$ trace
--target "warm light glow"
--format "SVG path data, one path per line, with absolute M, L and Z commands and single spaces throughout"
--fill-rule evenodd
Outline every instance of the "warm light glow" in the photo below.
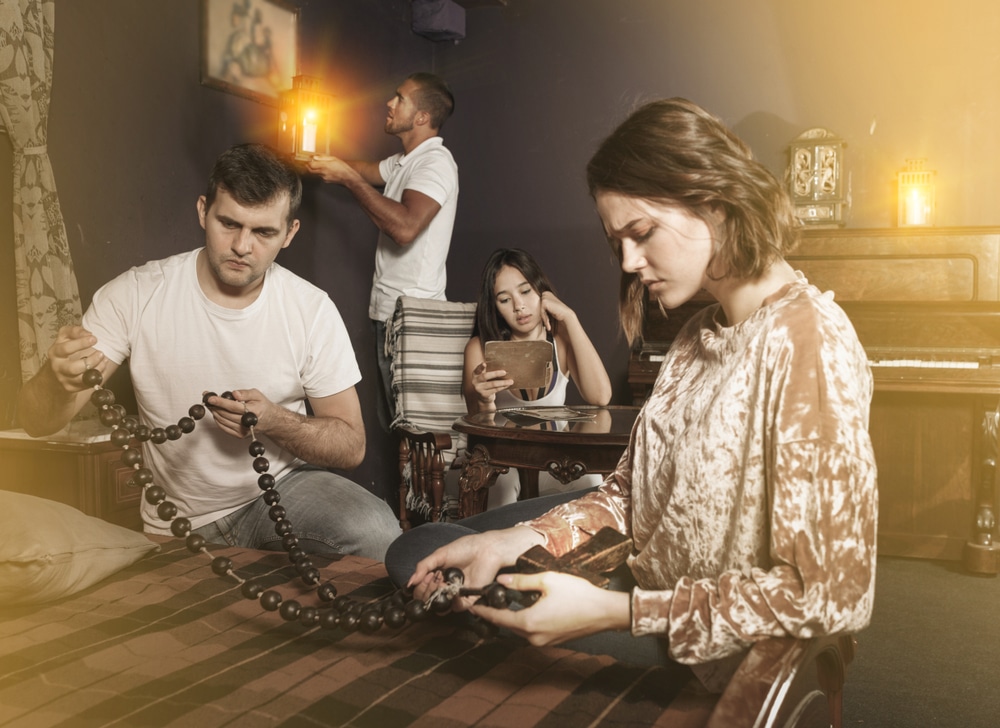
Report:
M 318 116 L 314 109 L 307 109 L 304 115 L 303 122 L 303 130 L 301 147 L 303 152 L 316 153 L 317 121 Z
M 293 80 L 293 88 L 281 93 L 278 129 L 278 148 L 301 161 L 305 161 L 315 154 L 329 154 L 332 97 L 320 90 L 320 85 L 318 79 L 297 75 Z
M 934 171 L 924 170 L 925 159 L 909 159 L 905 170 L 898 172 L 898 225 L 903 226 L 930 226 L 934 225 L 935 203 L 935 194 Z
M 907 225 L 921 225 L 926 224 L 929 210 L 928 209 L 925 191 L 918 188 L 912 188 L 909 193 L 906 206 L 905 221 Z

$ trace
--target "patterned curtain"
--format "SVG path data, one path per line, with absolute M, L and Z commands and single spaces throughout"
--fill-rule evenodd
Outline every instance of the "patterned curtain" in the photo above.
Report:
M 13 216 L 16 284 L 22 380 L 27 380 L 38 371 L 61 326 L 78 323 L 82 315 L 79 294 L 53 174 L 46 146 L 54 45 L 54 0 L 0 0 L 0 120 L 10 139 L 13 150 Z

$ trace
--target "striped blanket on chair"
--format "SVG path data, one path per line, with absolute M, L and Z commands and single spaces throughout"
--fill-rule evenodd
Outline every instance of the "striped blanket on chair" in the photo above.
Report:
M 452 448 L 443 454 L 446 468 L 453 462 L 459 450 L 464 449 L 464 439 L 451 430 L 453 422 L 468 412 L 462 391 L 462 376 L 465 347 L 473 332 L 476 304 L 433 300 L 402 296 L 397 300 L 395 313 L 387 328 L 385 349 L 392 362 L 392 386 L 396 412 L 393 427 L 404 424 L 421 430 L 452 433 Z M 425 498 L 408 496 L 408 508 L 426 516 L 432 507 Z

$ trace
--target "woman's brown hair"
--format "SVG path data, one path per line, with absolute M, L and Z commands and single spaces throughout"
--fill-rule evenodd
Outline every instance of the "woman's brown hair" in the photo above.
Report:
M 687 99 L 674 98 L 649 102 L 636 110 L 603 141 L 587 166 L 589 193 L 612 192 L 649 201 L 683 206 L 708 224 L 715 241 L 717 270 L 738 278 L 756 278 L 794 246 L 798 236 L 798 225 L 790 198 L 781 183 L 762 164 L 755 160 L 750 148 L 713 115 Z M 636 274 L 623 272 L 618 296 L 621 325 L 630 344 L 641 339 L 642 324 L 649 296 Z M 615 254 L 621 259 L 620 247 L 612 243 Z

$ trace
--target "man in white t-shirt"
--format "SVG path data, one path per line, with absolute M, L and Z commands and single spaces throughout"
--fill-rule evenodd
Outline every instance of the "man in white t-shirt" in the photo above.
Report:
M 209 392 L 231 392 L 232 398 L 215 395 L 204 398 L 211 415 L 178 440 L 144 444 L 143 462 L 193 531 L 211 542 L 258 548 L 282 548 L 282 538 L 270 517 L 249 449 L 249 429 L 240 422 L 246 411 L 257 415 L 253 435 L 263 444 L 280 502 L 303 551 L 331 554 L 353 553 L 379 559 L 400 528 L 387 502 L 330 469 L 353 469 L 363 461 L 365 432 L 355 385 L 361 378 L 348 333 L 335 305 L 326 293 L 273 261 L 297 233 L 302 181 L 288 163 L 264 145 L 235 146 L 217 159 L 206 193 L 197 200 L 199 220 L 206 233 L 205 247 L 132 268 L 98 290 L 80 326 L 64 327 L 49 350 L 47 364 L 22 388 L 18 404 L 20 425 L 32 436 L 47 435 L 65 426 L 93 394 L 82 379 L 89 367 L 101 371 L 105 383 L 127 358 L 141 421 L 152 429 L 175 424 Z M 170 525 L 159 517 L 156 506 L 142 499 L 142 513 L 146 532 L 170 534 Z
M 446 82 L 431 73 L 415 73 L 406 78 L 389 101 L 385 132 L 400 138 L 404 151 L 381 161 L 346 161 L 332 156 L 316 155 L 307 164 L 307 169 L 326 181 L 343 185 L 349 190 L 379 229 L 375 266 L 369 309 L 375 332 L 376 351 L 387 407 L 379 407 L 380 417 L 393 412 L 389 362 L 384 351 L 385 327 L 393 312 L 397 298 L 404 295 L 445 301 L 446 273 L 445 268 L 457 206 L 458 190 L 458 170 L 452 155 L 443 145 L 439 132 L 454 108 L 454 98 Z M 385 187 L 380 194 L 376 187 Z

